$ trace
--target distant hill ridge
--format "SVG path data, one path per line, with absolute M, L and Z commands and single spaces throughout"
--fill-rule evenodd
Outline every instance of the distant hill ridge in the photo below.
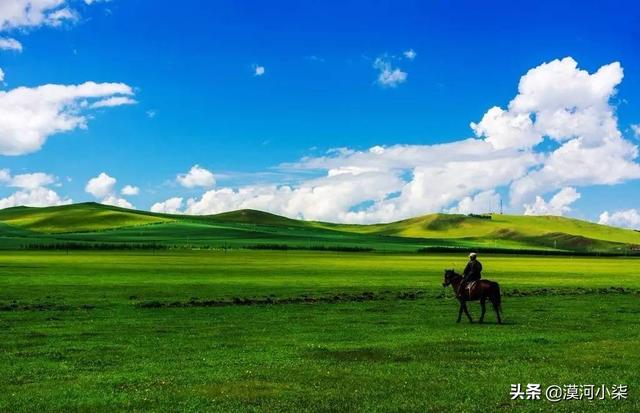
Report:
M 365 225 L 341 224 L 291 219 L 263 211 L 247 209 L 203 216 L 163 214 L 128 209 L 90 202 L 50 207 L 14 207 L 0 210 L 0 235 L 6 244 L 28 241 L 32 238 L 42 242 L 139 242 L 190 243 L 213 246 L 228 242 L 237 245 L 265 244 L 269 242 L 295 245 L 328 244 L 363 245 L 390 244 L 389 248 L 426 245 L 441 246 L 527 249 L 617 251 L 635 250 L 640 243 L 640 233 L 630 230 L 606 226 L 576 219 L 556 216 L 485 215 L 481 216 L 435 213 L 395 222 Z

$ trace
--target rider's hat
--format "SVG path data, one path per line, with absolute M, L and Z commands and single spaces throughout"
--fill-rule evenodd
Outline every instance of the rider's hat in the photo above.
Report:
M 474 252 L 471 252 L 469 255 L 469 258 L 474 258 L 478 255 Z

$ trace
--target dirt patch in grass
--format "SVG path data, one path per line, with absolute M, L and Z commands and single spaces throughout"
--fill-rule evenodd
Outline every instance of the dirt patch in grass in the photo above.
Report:
M 129 297 L 135 307 L 142 309 L 206 307 L 253 306 L 299 304 L 334 304 L 385 300 L 394 301 L 429 299 L 455 299 L 449 288 L 436 293 L 425 290 L 413 290 L 393 292 L 387 290 L 379 292 L 365 291 L 360 293 L 346 292 L 337 292 L 332 294 L 316 295 L 305 295 L 286 297 L 278 297 L 274 295 L 259 297 L 240 297 L 209 299 L 201 299 L 196 297 L 183 301 L 160 301 L 156 300 L 138 301 L 138 297 Z M 505 289 L 502 293 L 502 297 L 557 296 L 602 295 L 612 294 L 633 295 L 640 296 L 640 289 L 635 289 L 613 286 L 604 288 L 556 288 L 518 289 Z M 62 303 L 46 302 L 35 302 L 35 303 L 12 301 L 10 302 L 0 302 L 0 311 L 59 311 L 92 310 L 97 307 L 92 304 L 80 304 L 70 305 Z
M 580 287 L 576 288 L 543 288 L 522 290 L 514 289 L 507 290 L 503 292 L 503 296 L 508 297 L 544 296 L 556 296 L 579 295 L 589 295 L 594 294 L 598 295 L 615 294 L 631 294 L 640 295 L 640 290 L 621 287 L 615 287 L 600 288 L 584 288 Z
M 80 310 L 90 310 L 95 308 L 95 306 L 91 304 L 83 304 L 74 306 L 65 304 L 48 302 L 28 303 L 23 303 L 15 301 L 10 302 L 0 302 L 0 311 L 65 311 L 82 309 Z
M 389 292 L 378 293 L 367 291 L 360 293 L 339 293 L 318 296 L 312 295 L 305 295 L 290 297 L 284 297 L 280 298 L 272 296 L 264 297 L 239 297 L 207 300 L 193 299 L 186 301 L 163 302 L 157 301 L 144 301 L 136 303 L 136 306 L 140 308 L 170 308 L 193 307 L 215 307 L 238 306 L 269 305 L 304 304 L 339 303 L 395 299 L 400 300 L 414 300 L 424 297 L 425 291 L 415 291 L 388 293 Z
M 409 291 L 391 292 L 387 291 L 379 292 L 368 291 L 360 293 L 338 293 L 323 295 L 305 295 L 289 297 L 277 297 L 272 295 L 263 297 L 240 297 L 213 299 L 204 299 L 192 298 L 187 301 L 180 301 L 164 302 L 155 300 L 147 301 L 139 301 L 134 304 L 137 308 L 146 309 L 173 308 L 243 306 L 302 304 L 332 304 L 386 300 L 414 300 L 431 298 L 438 299 L 454 299 L 453 295 L 450 290 L 444 290 L 436 294 L 430 294 L 425 290 L 411 290 Z M 552 296 L 568 296 L 594 294 L 631 294 L 640 295 L 640 290 L 630 289 L 622 287 L 610 287 L 606 288 L 544 288 L 525 290 L 511 289 L 503 292 L 503 297 Z

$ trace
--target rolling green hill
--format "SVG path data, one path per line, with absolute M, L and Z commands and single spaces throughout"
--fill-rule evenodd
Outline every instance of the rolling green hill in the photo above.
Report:
M 21 206 L 0 210 L 0 222 L 17 227 L 43 233 L 61 233 L 95 231 L 123 227 L 149 224 L 154 223 L 167 222 L 171 220 L 158 214 L 148 213 L 94 203 L 82 203 L 78 204 L 39 208 Z
M 606 226 L 564 217 L 499 215 L 473 216 L 445 214 L 431 214 L 391 223 L 367 225 L 348 225 L 296 220 L 256 210 L 241 210 L 206 216 L 172 215 L 132 210 L 93 203 L 78 204 L 43 208 L 17 207 L 0 210 L 0 248 L 53 248 L 62 246 L 137 247 L 253 248 L 278 248 L 410 251 L 422 249 L 457 248 L 626 254 L 640 252 L 640 232 Z
M 453 214 L 431 214 L 387 224 L 336 226 L 352 232 L 422 238 L 460 238 L 469 237 L 499 239 L 528 240 L 537 237 L 553 235 L 553 239 L 559 240 L 558 235 L 563 234 L 589 239 L 630 244 L 640 244 L 640 232 L 602 225 L 570 218 L 555 216 L 526 216 L 494 214 L 481 216 L 472 216 Z

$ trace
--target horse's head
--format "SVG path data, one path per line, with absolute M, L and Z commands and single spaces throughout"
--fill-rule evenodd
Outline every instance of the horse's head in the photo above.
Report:
M 446 269 L 444 273 L 444 280 L 442 285 L 445 287 L 449 286 L 452 282 L 454 278 L 458 276 L 453 269 Z

